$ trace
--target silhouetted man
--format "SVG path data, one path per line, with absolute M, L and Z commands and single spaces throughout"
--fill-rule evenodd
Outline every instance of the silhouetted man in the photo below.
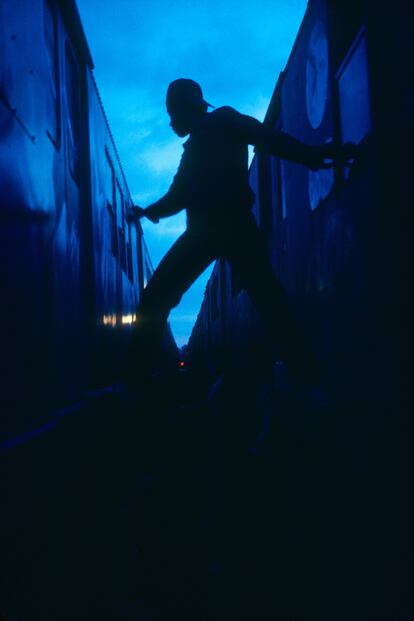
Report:
M 225 257 L 262 317 L 270 337 L 278 347 L 294 378 L 302 383 L 314 382 L 315 371 L 311 354 L 288 303 L 282 287 L 274 275 L 265 247 L 251 210 L 255 196 L 249 184 L 248 169 L 248 144 L 283 159 L 294 161 L 314 169 L 326 167 L 326 159 L 335 155 L 332 145 L 316 146 L 307 145 L 284 133 L 270 128 L 252 117 L 241 114 L 229 106 L 206 112 L 210 104 L 205 102 L 199 84 L 190 79 L 178 79 L 168 86 L 166 104 L 173 131 L 180 137 L 188 136 L 179 167 L 169 191 L 162 198 L 145 209 L 135 207 L 130 214 L 130 219 L 145 217 L 155 223 L 184 209 L 187 211 L 187 228 L 161 261 L 142 295 L 137 312 L 137 323 L 128 363 L 129 382 L 133 384 L 134 380 L 153 363 L 170 310 L 179 303 L 183 294 L 212 261 L 220 257 Z

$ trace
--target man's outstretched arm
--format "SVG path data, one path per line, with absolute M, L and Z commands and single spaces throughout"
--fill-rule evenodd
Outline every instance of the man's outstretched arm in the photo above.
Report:
M 164 196 L 154 203 L 145 208 L 135 206 L 128 211 L 127 219 L 130 223 L 141 218 L 141 217 L 145 217 L 154 223 L 158 223 L 161 218 L 168 217 L 177 213 L 183 208 L 180 202 L 171 190 L 171 188 Z
M 303 143 L 292 136 L 284 132 L 275 130 L 271 130 L 266 127 L 269 132 L 269 136 L 264 138 L 263 148 L 270 153 L 281 158 L 303 164 L 308 167 L 314 170 L 332 167 L 334 161 L 339 160 L 345 164 L 357 156 L 358 149 L 357 145 L 350 143 L 346 143 L 341 145 L 337 145 L 331 142 L 320 145 L 311 145 Z M 258 148 L 262 148 L 259 142 Z
M 131 210 L 128 219 L 131 221 L 144 217 L 155 223 L 159 222 L 159 219 L 171 216 L 181 211 L 184 207 L 184 199 L 186 183 L 186 177 L 182 159 L 179 168 L 167 193 L 157 201 L 145 208 L 136 207 Z
M 153 203 L 143 210 L 144 211 L 143 215 L 153 222 L 158 222 L 160 218 L 163 218 L 171 216 L 177 213 L 183 209 L 180 203 L 171 191 L 169 190 L 164 196 L 157 201 Z
M 280 158 L 299 163 L 314 169 L 324 168 L 332 165 L 334 159 L 340 157 L 344 160 L 354 158 L 356 154 L 356 146 L 349 144 L 338 147 L 330 143 L 319 145 L 309 145 L 282 131 L 276 130 L 260 122 L 254 118 L 234 111 L 230 123 L 230 131 L 243 141 L 254 146 L 258 149 Z

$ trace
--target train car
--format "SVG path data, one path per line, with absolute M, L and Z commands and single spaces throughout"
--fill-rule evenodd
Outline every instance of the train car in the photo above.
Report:
M 412 124 L 407 113 L 409 89 L 396 64 L 392 68 L 392 89 L 384 89 L 383 74 L 390 69 L 392 53 L 402 59 L 404 54 L 388 48 L 385 55 L 380 36 L 387 32 L 387 23 L 371 3 L 356 0 L 345 5 L 316 0 L 310 2 L 286 66 L 278 80 L 264 122 L 309 144 L 353 142 L 360 145 L 360 156 L 351 168 L 338 163 L 333 169 L 312 171 L 303 166 L 263 153 L 256 153 L 250 168 L 250 182 L 256 194 L 254 213 L 267 245 L 270 260 L 312 342 L 315 350 L 331 371 L 338 390 L 346 390 L 349 384 L 379 402 L 383 393 L 383 377 L 387 363 L 384 309 L 390 310 L 390 297 L 381 275 L 389 272 L 397 256 L 393 251 L 408 252 L 403 228 L 393 218 L 388 227 L 384 197 L 391 195 L 403 199 L 407 182 L 405 157 L 404 122 L 408 132 Z M 214 285 L 219 269 L 213 271 L 207 292 L 214 286 L 219 292 L 220 321 L 224 327 L 220 338 L 223 344 L 241 344 L 251 338 L 252 330 L 258 336 L 254 311 L 243 292 L 239 291 L 228 268 L 224 271 L 226 284 Z M 404 11 L 404 4 L 389 12 L 389 25 L 396 32 Z M 393 296 L 401 309 L 407 293 L 407 282 L 403 281 L 398 290 L 393 286 Z M 393 145 L 399 165 L 390 167 L 383 150 L 386 145 Z M 401 134 L 396 137 L 395 120 L 390 120 L 391 109 L 397 115 L 399 107 L 406 115 L 397 119 Z M 205 326 L 196 324 L 190 343 Z M 246 323 L 246 316 L 252 318 L 252 327 Z
M 305 432 L 308 413 L 305 407 L 296 457 L 298 471 L 315 468 L 315 458 L 325 464 L 314 483 L 299 489 L 298 482 L 284 473 L 299 506 L 309 494 L 319 505 L 319 518 L 325 525 L 324 541 L 333 575 L 325 575 L 326 589 L 334 594 L 332 601 L 342 601 L 340 617 L 409 619 L 414 612 L 410 589 L 413 561 L 408 513 L 410 451 L 406 433 L 411 429 L 411 327 L 410 276 L 406 266 L 412 264 L 410 201 L 412 193 L 409 162 L 413 136 L 413 33 L 407 3 L 399 2 L 380 9 L 374 2 L 354 0 L 346 3 L 310 0 L 290 57 L 276 84 L 264 122 L 309 144 L 354 142 L 359 145 L 359 156 L 350 168 L 339 161 L 332 169 L 316 171 L 257 151 L 250 170 L 251 185 L 256 194 L 255 215 L 265 240 L 274 270 L 326 370 L 325 379 L 334 399 L 328 418 L 315 416 Z M 214 285 L 221 268 L 216 266 L 209 281 L 203 308 L 190 339 L 188 355 L 195 365 L 201 357 L 214 359 L 221 345 L 235 367 L 242 356 L 249 358 L 252 341 L 264 349 L 267 342 L 248 299 L 232 280 L 231 270 L 225 270 L 225 284 Z M 204 335 L 211 334 L 214 316 L 206 311 L 212 288 L 221 292 L 214 320 L 223 326 L 214 343 Z M 273 377 L 272 389 L 276 392 L 286 377 L 274 352 L 272 374 L 263 373 L 263 383 Z M 284 402 L 276 398 L 269 405 L 279 430 L 275 445 L 284 436 L 280 428 Z M 297 432 L 294 414 L 284 422 L 290 442 Z M 320 496 L 330 470 L 335 474 Z M 336 455 L 324 463 L 325 450 Z M 304 520 L 316 515 L 314 507 Z M 375 554 L 381 546 L 381 562 Z M 234 393 L 234 408 L 239 395 Z
M 0 0 L 0 172 L 1 324 L 3 328 L 2 350 L 1 393 L 5 435 L 12 434 L 39 423 L 54 408 L 76 401 L 87 388 L 115 380 L 118 374 L 121 357 L 130 333 L 140 292 L 151 275 L 152 266 L 140 226 L 126 223 L 125 214 L 132 201 L 94 77 L 93 62 L 74 1 L 44 0 L 24 0 L 18 3 Z

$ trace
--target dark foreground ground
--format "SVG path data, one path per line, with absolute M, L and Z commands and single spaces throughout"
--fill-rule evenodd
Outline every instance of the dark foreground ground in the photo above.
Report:
M 339 413 L 332 407 L 316 407 L 288 390 L 274 390 L 249 369 L 232 376 L 222 377 L 208 390 L 202 379 L 182 370 L 147 384 L 136 404 L 127 404 L 112 390 L 95 394 L 62 417 L 55 427 L 3 453 L 1 549 L 1 612 L 8 621 L 123 620 L 140 621 L 213 621 L 262 620 L 289 621 L 341 619 L 404 619 L 391 613 L 396 589 L 391 572 L 385 579 L 377 559 L 399 550 L 387 542 L 383 530 L 384 520 L 377 521 L 378 499 L 384 495 L 384 479 L 366 466 L 351 428 L 334 429 L 330 421 Z M 351 458 L 346 450 L 352 444 Z

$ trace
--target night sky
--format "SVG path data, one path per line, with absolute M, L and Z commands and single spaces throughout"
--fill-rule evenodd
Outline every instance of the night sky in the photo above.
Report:
M 95 65 L 95 75 L 134 202 L 144 207 L 160 197 L 168 190 L 181 156 L 183 139 L 178 138 L 171 130 L 165 108 L 165 93 L 169 82 L 180 77 L 192 78 L 201 84 L 205 99 L 215 106 L 230 105 L 242 112 L 263 119 L 280 71 L 284 68 L 306 8 L 306 0 L 77 0 L 78 6 Z M 178 346 L 186 343 L 199 310 L 208 276 L 211 271 L 210 267 L 186 294 L 181 303 L 171 314 L 170 321 Z M 185 213 L 161 220 L 159 224 L 143 221 L 146 241 L 155 267 L 185 226 Z

